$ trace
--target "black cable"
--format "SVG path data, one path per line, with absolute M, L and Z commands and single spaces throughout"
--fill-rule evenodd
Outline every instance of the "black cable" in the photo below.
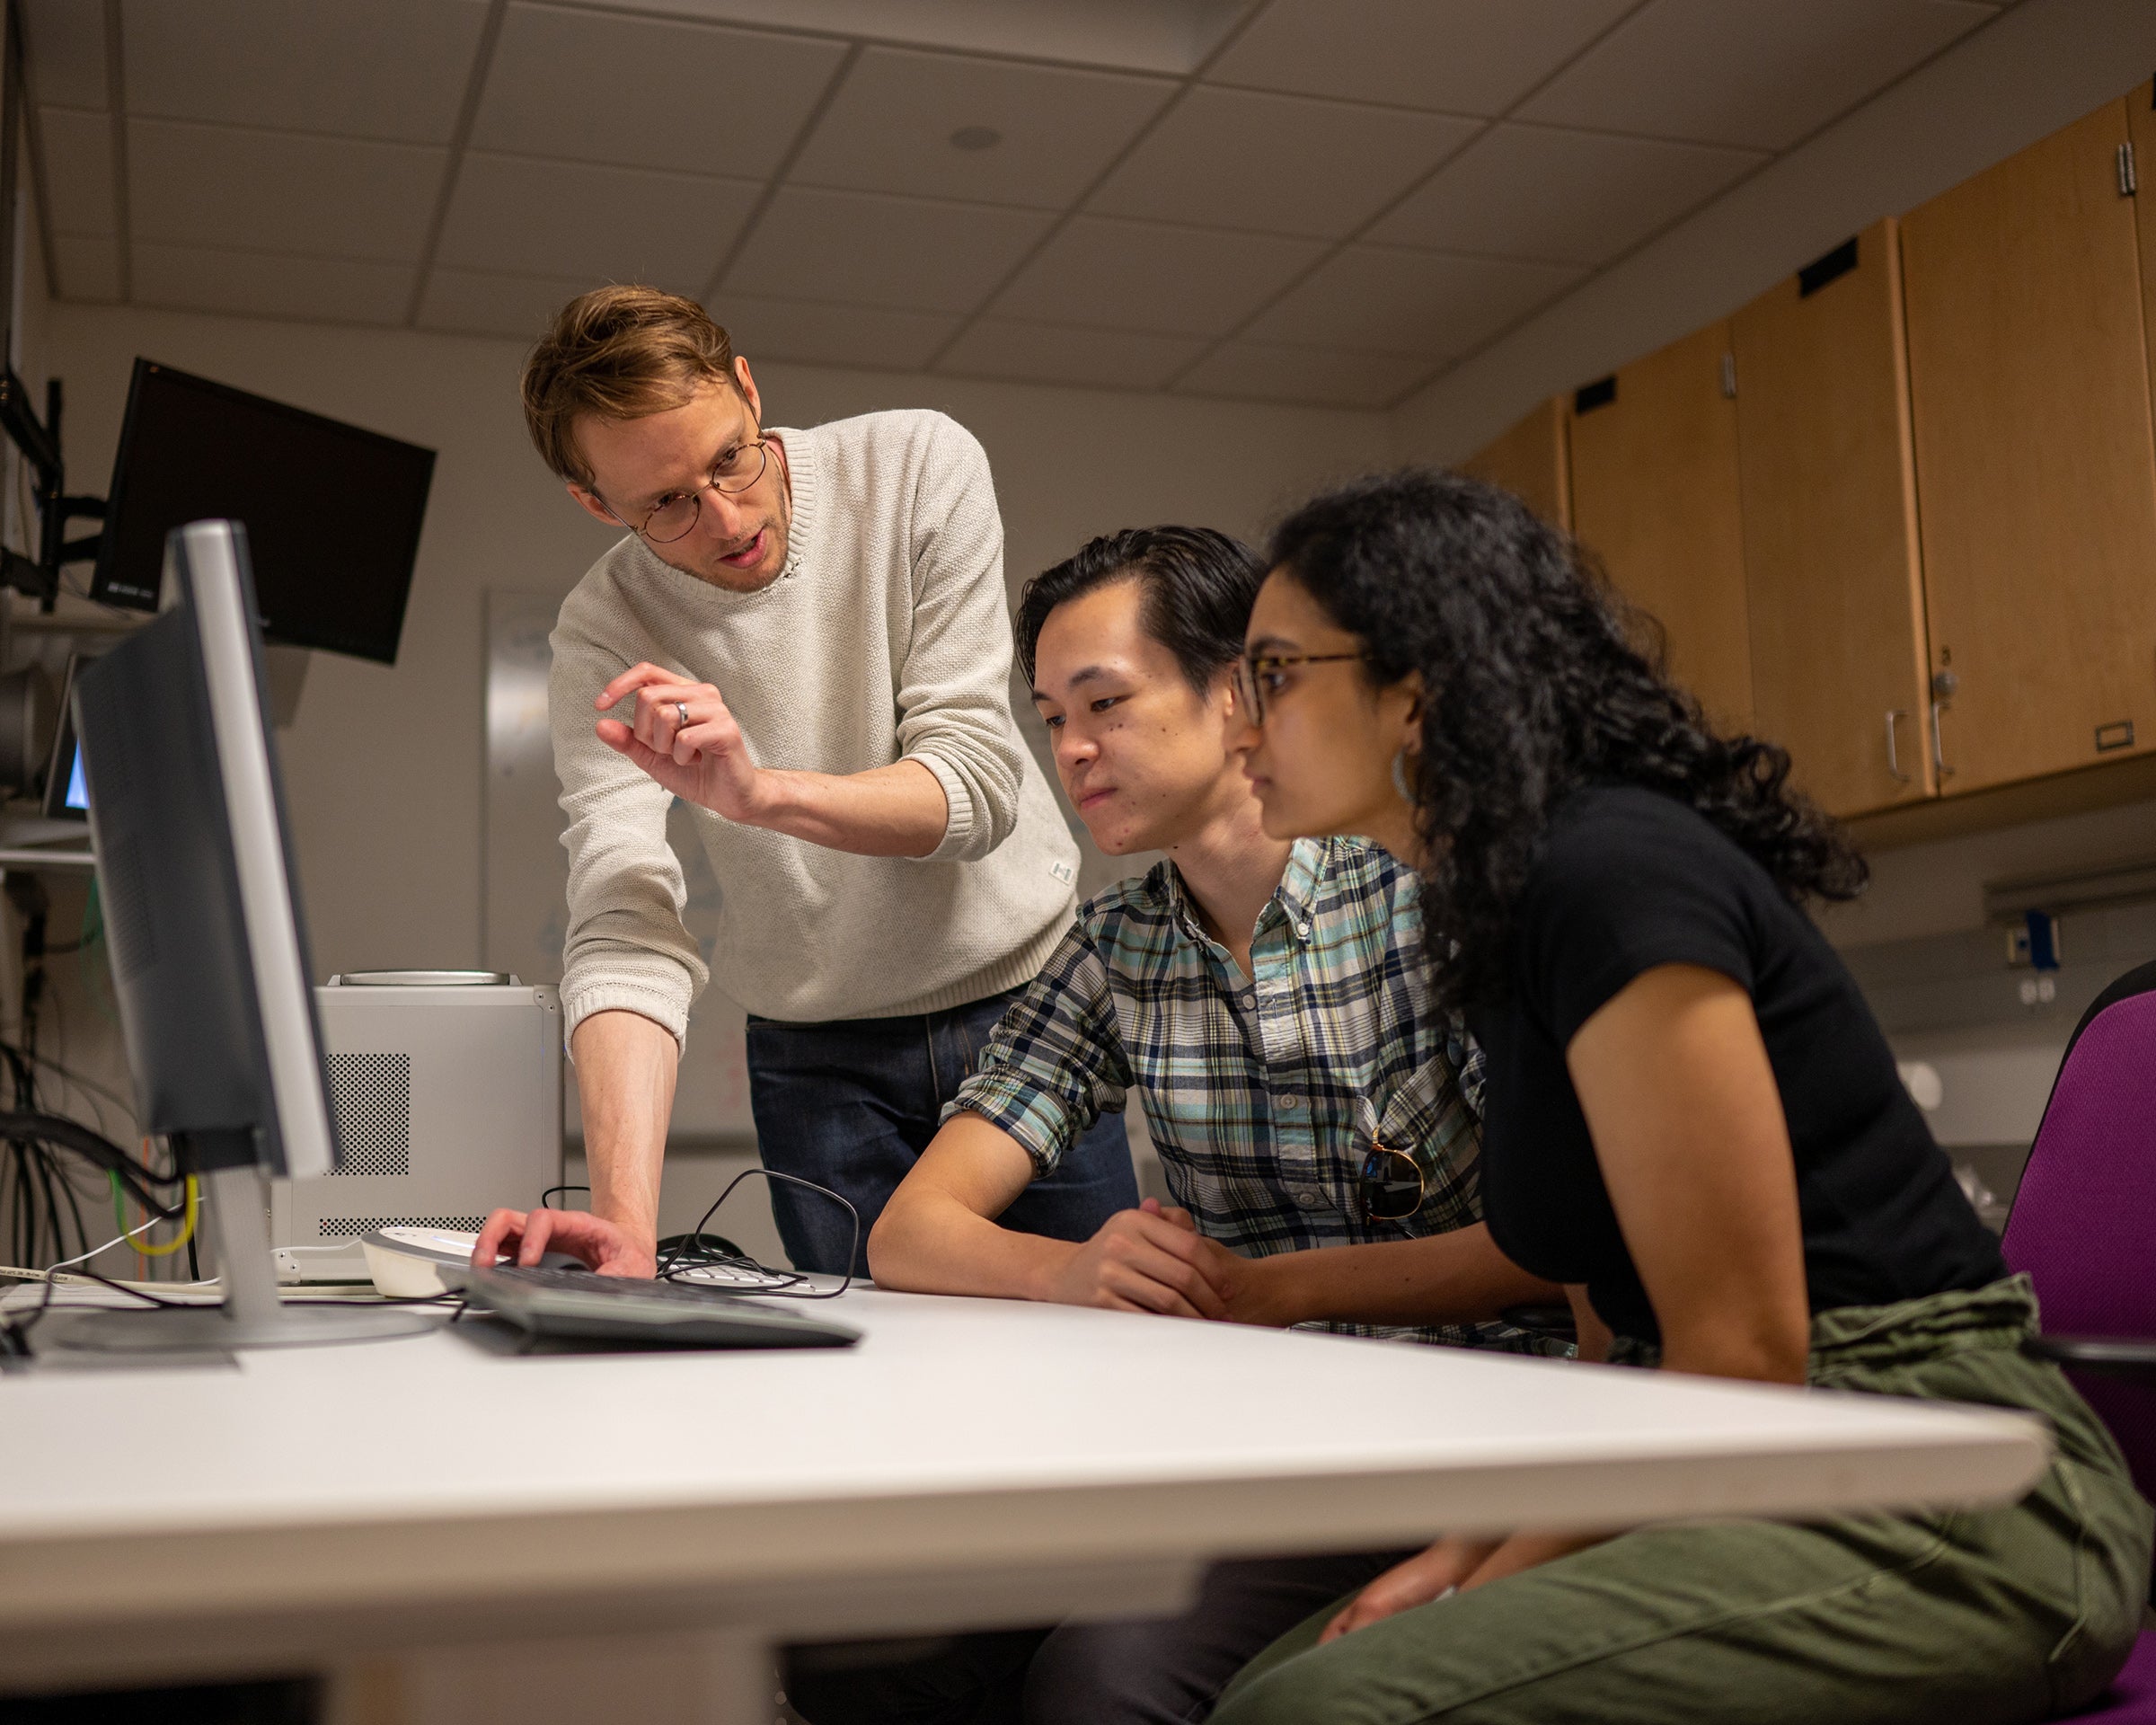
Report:
M 57 1199 L 54 1188 L 54 1172 L 51 1158 L 40 1147 L 32 1149 L 33 1164 L 49 1228 L 52 1246 L 51 1258 L 56 1261 L 65 1258 L 66 1243 Z
M 79 1269 L 81 1275 L 154 1305 L 172 1305 L 184 1303 L 162 1300 L 141 1290 L 113 1282 L 89 1268 L 88 1260 L 93 1255 L 85 1234 L 79 1243 L 84 1250 L 71 1260 L 61 1256 L 65 1242 L 56 1242 L 55 1266 L 44 1275 L 44 1289 L 37 1305 L 28 1314 L 0 1325 L 0 1353 L 29 1358 L 28 1336 L 52 1307 L 57 1283 L 56 1278 L 62 1269 Z M 184 1213 L 184 1205 L 164 1208 L 154 1204 L 148 1207 L 152 1213 L 140 1226 L 145 1229 L 157 1222 L 168 1222 Z M 124 1234 L 108 1245 L 123 1244 L 128 1237 Z
M 658 1249 L 677 1267 L 691 1268 L 700 1264 L 737 1264 L 751 1261 L 750 1254 L 728 1236 L 702 1232 L 667 1236 L 658 1241 Z
M 462 1303 L 463 1293 L 454 1291 L 422 1296 L 393 1296 L 379 1295 L 359 1298 L 312 1296 L 279 1297 L 279 1305 L 372 1307 L 392 1305 L 432 1305 L 452 1301 Z M 78 1273 L 92 1281 L 157 1307 L 167 1309 L 188 1309 L 208 1305 L 209 1302 L 181 1300 L 159 1295 L 112 1279 L 88 1269 L 86 1265 L 68 1273 Z
M 846 1261 L 847 1268 L 837 1289 L 816 1290 L 802 1272 L 772 1269 L 744 1254 L 735 1260 L 707 1259 L 694 1264 L 680 1263 L 683 1248 L 679 1244 L 658 1268 L 656 1279 L 688 1280 L 676 1272 L 707 1267 L 731 1268 L 772 1278 L 773 1286 L 739 1291 L 759 1295 L 810 1299 L 835 1298 L 849 1289 L 860 1245 L 861 1225 L 858 1209 L 843 1194 L 808 1180 L 758 1166 L 745 1169 L 731 1181 L 701 1216 L 685 1242 L 704 1239 L 703 1228 L 743 1180 L 758 1174 L 769 1181 L 782 1181 L 828 1198 L 846 1209 L 853 1222 L 853 1237 Z M 711 1287 L 710 1282 L 695 1281 L 688 1285 Z
M 89 1247 L 88 1230 L 83 1217 L 80 1203 L 81 1195 L 69 1178 L 66 1169 L 55 1163 L 54 1174 L 62 1193 L 66 1197 L 76 1233 L 77 1245 L 85 1250 Z
M 35 1222 L 36 1218 L 35 1195 L 27 1155 L 20 1145 L 9 1144 L 4 1146 L 10 1156 L 10 1168 L 14 1189 L 14 1202 L 12 1208 L 11 1257 L 26 1267 L 36 1260 Z
M 101 1134 L 62 1116 L 40 1111 L 0 1110 L 0 1138 L 29 1140 L 73 1151 L 105 1172 L 118 1174 L 123 1186 L 146 1208 L 156 1209 L 165 1208 L 152 1188 L 181 1188 L 186 1176 L 181 1170 L 162 1174 L 146 1167 Z
M 0 1352 L 26 1359 L 31 1354 L 28 1340 L 31 1331 L 50 1309 L 53 1300 L 55 1286 L 49 1272 L 40 1301 L 28 1314 L 0 1325 Z
M 85 1263 L 74 1268 L 72 1273 L 77 1273 L 88 1279 L 152 1306 L 165 1309 L 184 1309 L 198 1303 L 173 1299 L 117 1281 L 92 1269 Z
M 37 1305 L 25 1315 L 0 1326 L 0 1353 L 27 1359 L 32 1356 L 28 1339 L 32 1330 L 53 1308 L 58 1269 L 46 1274 L 44 1289 Z M 324 1306 L 437 1305 L 455 1302 L 454 1318 L 462 1314 L 465 1299 L 460 1291 L 424 1296 L 380 1296 L 359 1300 L 313 1297 L 280 1299 L 279 1305 Z M 69 1266 L 69 1272 L 155 1308 L 172 1310 L 193 1309 L 210 1303 L 174 1299 L 110 1278 L 82 1263 Z
M 553 1208 L 550 1201 L 554 1195 L 580 1191 L 589 1194 L 591 1189 L 588 1185 L 568 1184 L 559 1184 L 544 1189 L 539 1201 L 539 1208 Z

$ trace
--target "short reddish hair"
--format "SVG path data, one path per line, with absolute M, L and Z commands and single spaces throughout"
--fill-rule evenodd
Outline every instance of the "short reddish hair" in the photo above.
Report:
M 646 286 L 615 285 L 587 291 L 564 305 L 526 359 L 519 388 L 528 431 L 543 460 L 561 478 L 589 489 L 594 479 L 574 440 L 574 421 L 588 413 L 622 421 L 681 407 L 711 381 L 734 383 L 733 350 L 729 332 L 692 299 Z

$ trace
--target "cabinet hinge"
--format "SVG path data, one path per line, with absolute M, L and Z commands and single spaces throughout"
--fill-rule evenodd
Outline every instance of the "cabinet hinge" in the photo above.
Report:
M 2132 141 L 2118 145 L 2116 152 L 2116 167 L 2119 194 L 2122 198 L 2134 196 L 2137 192 L 2137 178 L 2134 146 Z
M 1733 353 L 1727 352 L 1722 356 L 1720 375 L 1722 394 L 1727 399 L 1735 399 L 1737 393 L 1736 367 Z

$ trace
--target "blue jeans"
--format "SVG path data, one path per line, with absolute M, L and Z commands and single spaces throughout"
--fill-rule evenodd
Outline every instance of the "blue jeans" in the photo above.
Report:
M 935 1134 L 941 1114 L 1017 991 L 1012 991 L 926 1015 L 799 1023 L 748 1016 L 747 1039 L 750 1099 L 761 1159 L 767 1169 L 827 1186 L 851 1201 L 861 1216 L 853 1272 L 866 1275 L 866 1239 L 885 1204 Z M 1088 1239 L 1113 1214 L 1140 1201 L 1121 1115 L 1106 1114 L 1068 1150 L 1053 1175 L 1035 1181 L 998 1219 L 1005 1227 L 1065 1240 Z M 815 1193 L 774 1180 L 770 1182 L 774 1220 L 794 1268 L 836 1274 L 845 1268 L 854 1226 L 841 1207 Z

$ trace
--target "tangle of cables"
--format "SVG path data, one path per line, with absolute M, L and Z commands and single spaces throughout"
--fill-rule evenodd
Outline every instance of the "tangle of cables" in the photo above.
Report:
M 20 919 L 22 970 L 17 1041 L 0 1043 L 0 1092 L 13 1106 L 0 1109 L 0 1215 L 4 1215 L 6 1262 L 28 1269 L 73 1261 L 93 1245 L 93 1224 L 85 1218 L 83 1192 L 72 1177 L 67 1158 L 76 1156 L 96 1167 L 116 1203 L 123 1193 L 146 1212 L 143 1228 L 121 1230 L 128 1244 L 137 1245 L 149 1225 L 186 1216 L 185 1184 L 179 1172 L 161 1173 L 102 1134 L 49 1107 L 42 1080 L 47 1074 L 57 1078 L 64 1091 L 82 1092 L 100 1116 L 107 1101 L 127 1113 L 126 1101 L 46 1056 L 40 1048 L 41 1020 L 59 1010 L 58 997 L 49 989 L 46 964 L 49 956 L 95 953 L 102 946 L 102 921 L 94 884 L 85 903 L 81 933 L 73 943 L 54 948 L 47 941 L 49 897 L 36 876 L 10 873 L 5 881 L 6 899 Z M 193 1243 L 190 1233 L 172 1243 L 172 1250 Z M 164 1249 L 142 1250 L 146 1259 Z

